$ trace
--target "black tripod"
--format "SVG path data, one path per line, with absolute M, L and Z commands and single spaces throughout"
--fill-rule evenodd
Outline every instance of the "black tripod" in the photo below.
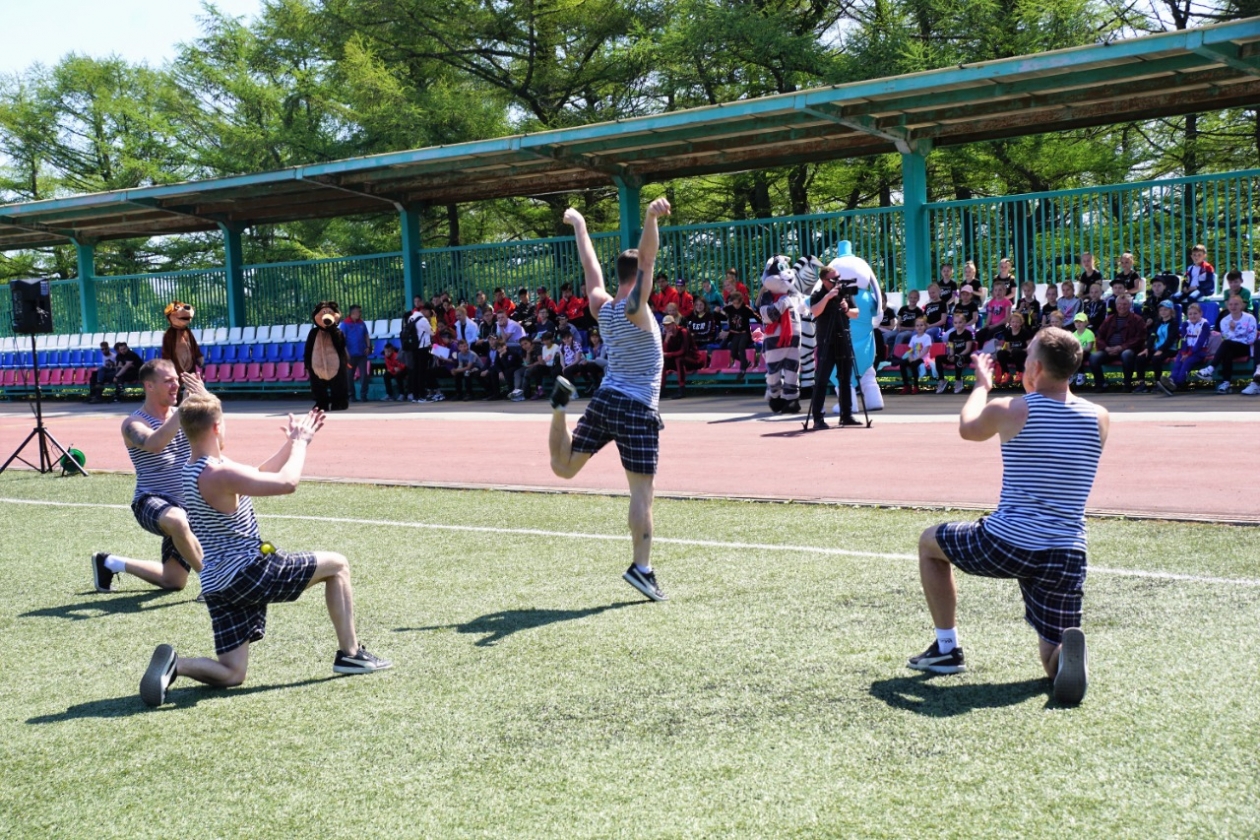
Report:
M 49 451 L 49 442 L 63 455 L 61 462 L 63 470 L 72 469 L 85 476 L 86 472 L 76 459 L 70 455 L 67 451 L 45 427 L 42 418 L 42 394 L 39 382 L 39 362 L 36 347 L 36 337 L 32 333 L 31 342 L 36 399 L 34 409 L 36 420 L 36 426 L 0 468 L 1 474 L 16 460 L 20 461 L 33 469 L 37 469 L 42 475 L 54 471 L 54 463 Z M 32 440 L 38 438 L 39 465 L 37 466 L 23 458 L 21 453 Z
M 866 429 L 873 425 L 867 409 L 865 398 L 860 387 L 854 387 L 852 381 L 855 377 L 856 362 L 849 325 L 845 321 L 845 329 L 838 331 L 831 341 L 839 346 L 839 360 L 848 360 L 849 382 L 843 382 L 837 370 L 837 379 L 839 388 L 849 387 L 854 389 L 861 404 Z M 824 381 L 819 365 L 815 364 L 813 389 L 823 388 L 829 390 L 830 386 L 829 378 L 830 370 L 827 374 L 828 379 Z M 810 424 L 814 419 L 812 415 L 807 417 L 802 428 L 806 431 L 810 431 Z M 846 305 L 851 305 L 846 296 Z

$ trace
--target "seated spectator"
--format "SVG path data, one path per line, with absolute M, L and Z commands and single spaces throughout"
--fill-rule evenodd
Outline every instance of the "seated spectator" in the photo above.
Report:
M 1171 365 L 1170 373 L 1157 380 L 1157 387 L 1164 393 L 1170 396 L 1180 389 L 1185 388 L 1190 371 L 1201 366 L 1207 360 L 1212 331 L 1211 326 L 1203 317 L 1201 307 L 1197 302 L 1193 302 L 1186 308 L 1186 319 L 1182 323 L 1180 328 L 1181 346 Z
M 928 285 L 928 299 L 924 306 L 924 315 L 927 325 L 927 333 L 933 342 L 941 342 L 949 324 L 949 304 L 942 296 L 942 289 L 935 281 Z
M 587 386 L 586 395 L 593 394 L 598 388 L 602 381 L 607 362 L 607 351 L 598 332 L 592 332 L 589 339 L 590 345 L 589 349 L 582 359 L 576 363 L 565 367 L 562 375 L 571 382 L 575 387 L 579 387 L 579 376 L 585 380 Z
M 964 263 L 961 286 L 970 286 L 978 309 L 983 307 L 986 298 L 985 289 L 978 279 L 978 269 L 973 261 L 969 260 Z M 974 321 L 968 325 L 973 331 L 979 327 L 978 322 Z
M 964 284 L 959 289 L 955 299 L 950 308 L 950 318 L 952 324 L 954 316 L 961 313 L 964 317 L 964 322 L 966 327 L 973 335 L 978 326 L 980 305 L 975 296 L 976 291 L 974 287 L 969 284 Z
M 1125 292 L 1116 301 L 1116 313 L 1105 318 L 1097 333 L 1097 346 L 1090 356 L 1090 366 L 1094 379 L 1095 391 L 1107 390 L 1103 369 L 1104 365 L 1120 363 L 1123 370 L 1125 392 L 1131 392 L 1133 375 L 1135 371 L 1137 354 L 1146 346 L 1146 324 L 1139 314 L 1132 310 L 1132 298 Z M 1091 303 L 1095 298 L 1096 284 L 1091 289 Z
M 1163 302 L 1167 301 L 1172 304 L 1174 326 L 1179 328 L 1180 316 L 1180 310 L 1172 300 L 1172 291 L 1167 286 L 1168 277 L 1162 273 L 1150 279 L 1149 290 L 1142 307 L 1142 314 L 1148 330 L 1153 330 L 1163 320 L 1160 310 Z M 1174 328 L 1174 333 L 1178 332 Z
M 557 318 L 557 327 L 555 333 L 561 340 L 560 343 L 563 344 L 563 337 L 566 332 L 573 334 L 574 342 L 580 353 L 586 345 L 586 337 L 584 331 L 580 329 L 570 321 L 566 315 L 559 315 Z
M 550 310 L 546 307 L 539 304 L 535 312 L 535 320 L 533 325 L 530 330 L 531 337 L 537 342 L 545 332 L 554 334 L 556 329 L 556 324 L 552 319 Z
M 1222 380 L 1218 388 L 1218 393 L 1227 394 L 1232 391 L 1233 364 L 1237 361 L 1249 360 L 1257 335 L 1257 321 L 1249 312 L 1244 311 L 1243 300 L 1240 295 L 1229 298 L 1227 305 L 1228 311 L 1227 316 L 1220 323 L 1221 342 L 1213 361 L 1213 365 L 1198 372 L 1198 378 L 1211 382 L 1214 373 L 1219 373 Z
M 945 335 L 945 342 L 948 346 L 945 361 L 954 367 L 954 393 L 961 393 L 964 389 L 962 378 L 964 371 L 970 366 L 972 357 L 976 349 L 976 344 L 972 330 L 968 327 L 966 315 L 963 311 L 956 311 L 953 317 L 953 328 Z M 942 375 L 937 385 L 936 394 L 943 394 L 948 384 Z
M 116 369 L 116 359 L 113 355 L 108 342 L 102 341 L 100 345 L 100 351 L 102 358 L 102 365 L 92 373 L 88 403 L 95 404 L 101 402 L 101 394 L 105 386 L 113 381 Z
M 585 359 L 581 343 L 577 339 L 574 331 L 570 328 L 560 329 L 560 358 L 561 372 L 567 379 L 570 371 L 577 373 Z
M 478 339 L 470 348 L 485 358 L 489 353 L 491 348 L 491 339 L 496 335 L 497 317 L 493 311 L 484 311 L 478 319 Z
M 465 341 L 471 349 L 477 344 L 480 338 L 480 329 L 477 320 L 468 315 L 466 307 L 461 306 L 456 309 L 456 319 L 454 325 L 450 328 L 456 341 Z
M 1060 285 L 1060 292 L 1055 299 L 1057 308 L 1063 313 L 1066 322 L 1076 323 L 1076 315 L 1082 311 L 1082 300 L 1076 296 L 1074 282 L 1066 281 Z M 1047 299 L 1048 303 L 1050 299 L 1049 293 Z
M 561 298 L 557 302 L 558 310 L 555 314 L 561 330 L 565 326 L 562 322 L 567 320 L 568 324 L 575 329 L 584 332 L 594 326 L 597 321 L 590 315 L 588 299 L 575 294 L 571 283 L 564 283 L 561 288 Z M 580 342 L 582 336 L 578 336 Z
M 473 399 L 473 383 L 480 380 L 482 368 L 481 360 L 470 348 L 467 342 L 463 340 L 458 340 L 457 349 L 453 358 L 454 366 L 451 371 L 455 381 L 455 400 L 468 401 Z
M 919 379 L 930 374 L 936 376 L 931 354 L 932 339 L 927 333 L 927 320 L 921 316 L 916 320 L 914 332 L 906 342 L 897 342 L 909 344 L 909 348 L 901 357 L 900 372 L 903 383 L 901 394 L 906 395 L 919 393 Z
M 898 330 L 897 312 L 890 306 L 883 306 L 878 326 L 874 333 L 878 338 L 875 357 L 876 363 L 887 359 L 887 348 L 893 347 Z
M 545 308 L 554 316 L 557 309 L 555 302 L 550 297 L 548 291 L 545 287 L 541 286 L 537 290 L 535 305 L 535 316 L 539 309 Z
M 681 323 L 682 318 L 678 304 L 672 302 L 666 305 L 664 317 L 673 317 L 676 323 Z M 662 335 L 663 333 L 663 317 L 662 319 Z
M 995 385 L 1006 383 L 1017 384 L 1021 382 L 1027 358 L 1028 348 L 1035 334 L 1026 324 L 1022 315 L 1018 312 L 1012 310 L 1008 315 L 1005 327 L 998 331 L 994 337 L 997 348 L 995 356 L 996 366 Z
M 1242 299 L 1244 312 L 1251 309 L 1251 292 L 1242 286 L 1243 277 L 1241 271 L 1234 269 L 1225 274 L 1227 287 L 1224 293 L 1222 309 L 1218 319 L 1218 323 L 1226 317 L 1228 313 L 1228 303 L 1231 298 L 1236 296 Z
M 544 384 L 546 377 L 553 377 L 561 373 L 561 361 L 560 346 L 556 344 L 554 333 L 546 332 L 540 335 L 541 346 L 536 361 L 530 364 L 527 369 L 525 390 L 530 400 L 542 399 L 544 395 Z M 534 387 L 531 394 L 530 390 L 531 383 Z
M 503 397 L 502 389 L 512 390 L 517 371 L 523 366 L 523 355 L 520 345 L 508 345 L 504 339 L 498 336 L 490 338 L 490 348 L 487 358 L 487 362 L 479 374 L 485 394 L 484 400 L 497 400 Z
M 697 346 L 706 349 L 711 349 L 717 345 L 719 333 L 721 332 L 721 320 L 709 310 L 708 302 L 702 296 L 694 299 L 692 314 L 684 320 L 684 326 L 689 332 Z
M 1146 393 L 1148 389 L 1145 383 L 1145 375 L 1148 367 L 1152 369 L 1154 381 L 1157 382 L 1162 378 L 1165 366 L 1169 364 L 1176 355 L 1180 334 L 1175 318 L 1175 304 L 1170 300 L 1164 300 L 1158 306 L 1157 320 L 1147 332 L 1147 345 L 1137 356 L 1137 383 L 1134 389 L 1134 393 Z
M 726 305 L 730 305 L 732 301 L 731 299 L 734 293 L 738 292 L 743 300 L 747 302 L 750 298 L 748 287 L 739 280 L 738 275 L 738 271 L 733 267 L 727 270 L 723 283 L 722 291 L 723 299 Z
M 1215 272 L 1213 266 L 1206 261 L 1206 248 L 1201 244 L 1196 244 L 1191 250 L 1191 261 L 1186 270 L 1183 281 L 1181 291 L 1174 297 L 1175 301 L 1183 305 L 1211 297 L 1216 291 Z
M 1088 317 L 1084 312 L 1078 312 L 1074 318 L 1073 333 L 1082 347 L 1082 356 L 1081 363 L 1073 383 L 1078 387 L 1084 386 L 1087 380 L 1086 375 L 1089 365 L 1090 357 L 1096 345 L 1096 334 L 1089 328 Z
M 1108 316 L 1108 306 L 1102 295 L 1102 288 L 1100 284 L 1094 284 L 1089 291 L 1089 297 L 1082 302 L 1080 311 L 1087 315 L 1091 330 L 1097 333 Z
M 666 309 L 670 303 L 678 304 L 678 291 L 673 285 L 669 283 L 668 276 L 665 272 L 659 272 L 654 279 L 654 290 L 649 298 L 649 304 L 654 314 L 659 320 L 667 314 Z
M 539 364 L 541 360 L 541 344 L 528 337 L 523 337 L 520 342 L 521 365 L 513 371 L 513 387 L 507 398 L 513 401 L 523 401 L 526 397 L 526 388 L 529 383 L 529 375 L 533 366 Z
M 497 316 L 497 324 L 496 335 L 504 340 L 507 345 L 519 348 L 526 335 L 525 329 L 521 323 L 510 319 L 505 313 L 501 312 Z M 518 304 L 517 313 L 522 308 Z
M 407 395 L 408 369 L 397 348 L 391 343 L 387 343 L 384 348 L 384 364 L 385 368 L 383 377 L 388 401 L 404 401 Z
M 984 308 L 985 314 L 985 327 L 977 332 L 976 337 L 977 344 L 982 347 L 989 341 L 995 338 L 1007 328 L 1010 314 L 1015 306 L 1007 294 L 1007 286 L 1000 281 L 995 281 L 993 288 L 993 293 Z
M 706 303 L 708 311 L 715 312 L 721 309 L 725 305 L 725 301 L 720 290 L 716 288 L 713 282 L 708 279 L 701 281 L 701 290 L 699 294 L 695 296 L 696 300 L 703 299 Z
M 1123 281 L 1126 291 L 1135 298 L 1145 290 L 1145 280 L 1135 267 L 1133 253 L 1125 252 L 1118 259 L 1119 268 L 1114 278 Z
M 910 289 L 906 295 L 906 303 L 898 309 L 896 317 L 896 332 L 888 343 L 893 348 L 902 344 L 907 344 L 914 335 L 918 333 L 917 326 L 918 320 L 925 317 L 925 310 L 919 306 L 920 295 L 918 289 Z
M 530 301 L 528 289 L 520 288 L 514 308 L 510 314 L 511 320 L 521 325 L 524 330 L 528 332 L 532 327 L 535 314 L 535 306 Z
M 747 306 L 743 294 L 737 291 L 731 295 L 730 302 L 724 309 L 727 327 L 719 336 L 730 350 L 732 357 L 741 368 L 736 381 L 743 382 L 749 364 L 747 352 L 752 345 L 752 324 L 757 318 L 757 313 Z
M 679 387 L 676 398 L 686 397 L 686 372 L 698 370 L 703 364 L 703 357 L 685 328 L 680 327 L 678 320 L 673 315 L 667 315 L 663 322 L 664 330 L 663 345 L 664 364 L 662 372 L 662 391 L 670 372 L 676 373 L 678 379 Z
M 117 342 L 114 347 L 115 353 L 115 366 L 113 380 L 115 387 L 115 394 L 113 402 L 121 401 L 125 385 L 134 382 L 138 382 L 140 368 L 144 363 L 142 358 L 128 347 L 127 342 Z M 98 400 L 101 394 L 97 393 Z
M 468 306 L 468 312 L 470 317 L 479 322 L 483 314 L 487 312 L 493 313 L 493 308 L 489 303 L 486 295 L 483 291 L 478 291 L 475 296 L 474 303 Z
M 1086 251 L 1081 254 L 1079 261 L 1082 271 L 1078 278 L 1080 293 L 1081 298 L 1088 298 L 1092 285 L 1097 284 L 1101 287 L 1104 281 L 1103 274 L 1096 268 L 1094 256 L 1091 252 Z M 1096 328 L 1097 324 L 1091 327 Z
M 677 303 L 680 318 L 685 319 L 690 315 L 694 307 L 694 297 L 686 289 L 686 278 L 680 277 L 675 280 L 675 286 L 678 297 Z
M 999 260 L 999 269 L 992 281 L 993 295 L 997 296 L 997 283 L 1002 283 L 1006 291 L 1006 296 L 1011 302 L 1012 306 L 1017 305 L 1017 292 L 1019 285 L 1017 278 L 1013 274 L 1013 264 L 1009 258 L 1004 257 Z
M 1049 313 L 1049 319 L 1046 326 L 1051 326 L 1062 329 L 1066 329 L 1069 333 L 1073 331 L 1073 327 L 1065 325 L 1063 313 L 1056 309 Z
M 1029 330 L 1035 332 L 1040 328 L 1042 311 L 1041 306 L 1037 299 L 1035 283 L 1031 281 L 1025 281 L 1020 288 L 1019 297 L 1015 305 L 1015 310 L 1020 314 Z
M 1115 301 L 1120 295 L 1129 294 L 1125 288 L 1125 281 L 1121 278 L 1117 278 L 1111 281 L 1110 292 L 1106 299 L 1108 310 L 1108 314 L 1114 314 L 1115 310 Z

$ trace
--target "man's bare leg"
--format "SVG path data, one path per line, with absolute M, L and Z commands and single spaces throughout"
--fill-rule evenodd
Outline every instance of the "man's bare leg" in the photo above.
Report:
M 633 546 L 633 559 L 636 566 L 645 571 L 651 570 L 650 556 L 652 547 L 653 525 L 654 476 L 627 472 L 630 494 L 629 523 Z
M 212 686 L 221 687 L 230 687 L 240 685 L 245 681 L 250 644 L 246 642 L 238 647 L 213 659 L 205 657 L 187 658 L 179 658 L 176 662 L 176 675 L 187 677 Z
M 567 426 L 565 411 L 561 408 L 553 410 L 549 436 L 549 446 L 552 471 L 559 477 L 568 479 L 576 476 L 591 457 L 591 453 L 573 453 L 572 448 L 572 438 Z
M 1041 661 L 1048 677 L 1052 679 L 1057 675 L 1061 645 L 1056 645 L 1039 638 L 1039 652 Z
M 950 629 L 956 626 L 957 591 L 952 565 L 946 557 L 936 540 L 937 525 L 922 532 L 919 543 L 919 561 L 922 586 L 935 627 L 941 629 Z
M 199 569 L 203 555 L 202 549 L 198 540 L 192 532 L 185 510 L 175 507 L 169 507 L 158 520 L 158 525 L 172 540 L 181 556 L 192 565 L 194 569 Z
M 325 586 L 326 607 L 335 629 L 340 650 L 349 654 L 354 654 L 360 649 L 354 625 L 353 595 L 348 562 L 344 556 L 331 552 L 315 552 L 317 567 L 307 588 L 322 582 Z

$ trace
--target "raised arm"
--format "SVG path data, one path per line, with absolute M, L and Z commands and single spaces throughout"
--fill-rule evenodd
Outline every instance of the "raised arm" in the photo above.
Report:
M 270 459 L 258 468 L 232 462 L 228 462 L 208 476 L 203 476 L 203 492 L 263 497 L 292 494 L 299 484 L 308 443 L 322 426 L 324 419 L 323 412 L 313 408 L 310 413 L 300 418 L 290 415 L 285 430 L 287 438 L 285 445 Z
M 139 449 L 153 453 L 159 453 L 166 448 L 180 431 L 179 409 L 175 409 L 167 420 L 156 430 L 150 428 L 140 419 L 130 416 L 123 420 L 122 434 L 127 447 Z
M 960 436 L 966 441 L 984 441 L 998 434 L 1003 442 L 1009 440 L 1017 434 L 1027 420 L 1027 405 L 1022 398 L 1004 398 L 988 402 L 988 395 L 993 383 L 993 358 L 987 354 L 978 354 L 973 359 L 975 370 L 975 385 L 960 414 Z
M 569 208 L 564 212 L 563 221 L 574 228 L 575 237 L 579 258 L 584 270 L 585 290 L 592 316 L 598 318 L 599 309 L 611 298 L 605 287 L 601 268 L 588 231 L 585 219 L 580 212 L 573 208 Z
M 667 198 L 661 197 L 651 202 L 646 212 L 638 249 L 638 268 L 633 286 L 627 298 L 626 309 L 626 317 L 642 329 L 655 329 L 655 321 L 650 310 L 645 304 L 659 246 L 658 217 L 667 215 L 672 211 Z

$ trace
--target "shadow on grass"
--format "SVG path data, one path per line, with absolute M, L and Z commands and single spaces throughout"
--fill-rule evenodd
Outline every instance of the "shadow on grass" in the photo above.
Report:
M 461 624 L 395 628 L 394 632 L 415 632 L 453 629 L 460 633 L 484 634 L 485 638 L 479 639 L 475 644 L 479 646 L 492 646 L 518 631 L 534 629 L 556 623 L 581 619 L 611 610 L 650 602 L 646 601 L 627 601 L 579 610 L 557 610 L 535 609 L 507 610 L 484 615 Z
M 131 614 L 178 605 L 192 601 L 191 597 L 149 605 L 149 601 L 178 593 L 174 590 L 153 589 L 127 594 L 97 594 L 87 600 L 78 603 L 37 609 L 20 614 L 18 618 L 51 617 L 77 621 L 117 614 Z
M 27 720 L 26 724 L 47 724 L 87 718 L 107 719 L 128 717 L 139 714 L 191 708 L 204 699 L 212 697 L 244 695 L 299 687 L 316 684 L 339 678 L 336 674 L 299 680 L 289 683 L 228 688 L 216 688 L 196 683 L 191 683 L 168 690 L 166 704 L 156 709 L 147 707 L 137 693 L 115 698 L 90 701 L 69 707 L 63 712 L 33 717 Z
M 878 681 L 872 684 L 870 693 L 893 708 L 913 712 L 930 717 L 949 717 L 967 713 L 976 709 L 998 708 L 1015 705 L 1039 696 L 1049 699 L 1051 683 L 1046 677 L 1002 684 L 986 684 L 947 682 L 939 683 L 934 681 L 935 675 L 925 674 Z

